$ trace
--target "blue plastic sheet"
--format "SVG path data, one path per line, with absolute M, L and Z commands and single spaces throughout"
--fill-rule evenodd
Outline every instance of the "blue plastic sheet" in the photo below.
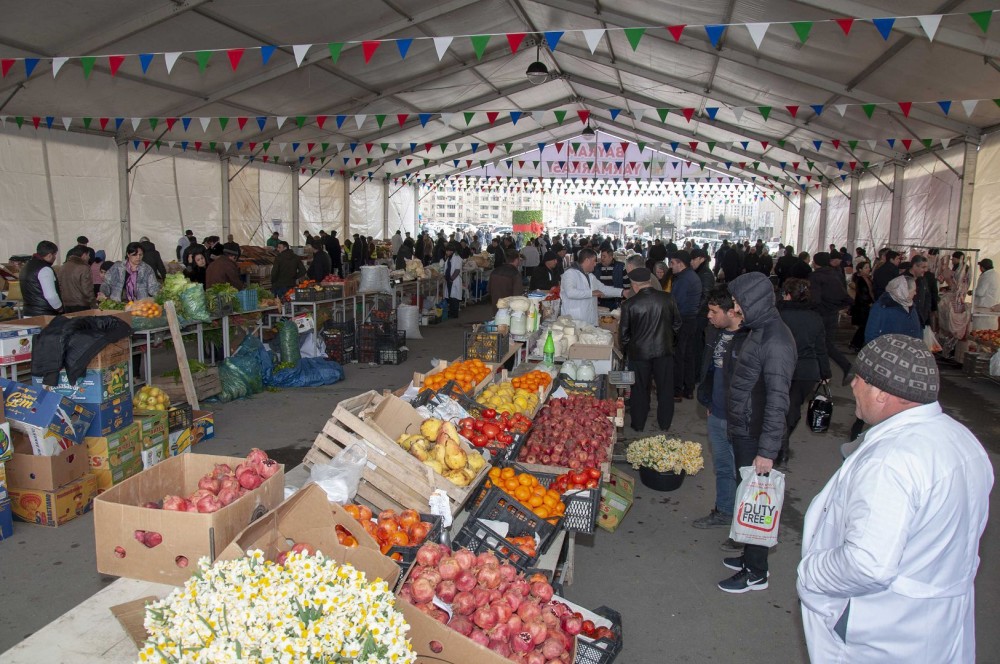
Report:
M 343 380 L 345 374 L 340 364 L 324 358 L 302 358 L 295 367 L 279 370 L 272 374 L 268 385 L 275 387 L 312 387 L 330 385 Z

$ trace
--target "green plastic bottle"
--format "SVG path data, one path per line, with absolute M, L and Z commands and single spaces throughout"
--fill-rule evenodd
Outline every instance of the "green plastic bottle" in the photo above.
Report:
M 554 365 L 555 349 L 555 345 L 551 331 L 549 331 L 543 348 L 543 361 L 545 365 L 550 366 Z

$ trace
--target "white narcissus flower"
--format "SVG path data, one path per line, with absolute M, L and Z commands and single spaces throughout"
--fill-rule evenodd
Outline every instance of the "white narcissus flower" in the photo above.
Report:
M 658 472 L 685 472 L 690 475 L 694 475 L 704 467 L 701 444 L 690 441 L 682 441 L 676 438 L 667 438 L 664 434 L 637 440 L 630 443 L 626 451 L 627 461 L 635 468 L 647 467 Z
M 412 663 L 416 658 L 406 637 L 409 627 L 394 606 L 395 599 L 384 580 L 368 582 L 364 574 L 349 565 L 340 565 L 319 553 L 312 557 L 290 553 L 285 567 L 266 560 L 262 552 L 254 550 L 242 559 L 211 564 L 203 558 L 195 575 L 166 598 L 147 607 L 145 626 L 150 636 L 139 654 L 139 662 L 189 662 L 193 663 L 258 662 L 286 663 L 312 661 L 379 662 Z

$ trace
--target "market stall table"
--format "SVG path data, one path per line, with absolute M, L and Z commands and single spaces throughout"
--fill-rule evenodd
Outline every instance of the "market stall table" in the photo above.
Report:
M 263 343 L 263 316 L 265 312 L 269 312 L 280 309 L 279 305 L 271 306 L 247 311 L 225 315 L 221 317 L 223 354 L 222 359 L 230 358 L 231 354 L 231 348 L 229 328 L 231 316 L 244 316 L 256 314 L 261 314 L 261 317 L 254 327 L 251 333 L 256 335 Z
M 152 363 L 151 352 L 153 341 L 153 336 L 171 332 L 168 327 L 164 326 L 145 330 L 134 330 L 132 336 L 132 348 L 129 357 L 138 352 L 145 352 L 143 382 L 148 382 L 152 374 Z M 197 341 L 198 362 L 205 363 L 203 336 L 203 323 L 198 322 L 181 325 L 180 336 L 196 335 Z M 139 351 L 135 342 L 136 337 L 145 337 L 145 342 L 138 344 Z M 133 381 L 133 388 L 140 386 L 140 381 Z

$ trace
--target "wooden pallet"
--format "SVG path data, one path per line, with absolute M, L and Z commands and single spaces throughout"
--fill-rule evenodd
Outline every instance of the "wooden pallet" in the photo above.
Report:
M 469 486 L 459 487 L 435 472 L 397 445 L 394 440 L 399 434 L 419 426 L 419 416 L 407 422 L 405 417 L 393 417 L 379 425 L 378 420 L 379 407 L 399 409 L 402 402 L 392 395 L 384 396 L 371 391 L 341 402 L 316 439 L 305 459 L 308 468 L 317 463 L 324 463 L 335 457 L 352 442 L 362 442 L 368 454 L 368 463 L 364 471 L 357 495 L 379 509 L 415 509 L 422 512 L 430 512 L 429 498 L 439 488 L 447 494 L 453 515 L 461 510 L 490 468 L 488 463 Z M 472 448 L 466 447 L 466 452 L 475 453 Z

